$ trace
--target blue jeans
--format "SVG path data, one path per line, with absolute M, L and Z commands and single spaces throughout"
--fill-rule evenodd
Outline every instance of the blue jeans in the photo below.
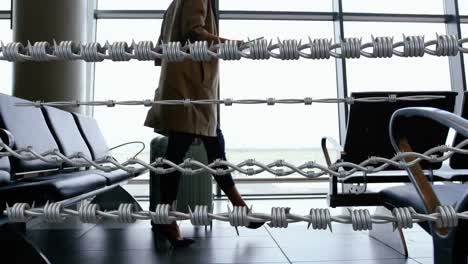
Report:
M 225 147 L 225 141 L 221 130 L 217 127 L 217 136 L 215 137 L 202 136 L 193 134 L 176 132 L 169 132 L 168 139 L 168 144 L 165 158 L 170 161 L 176 164 L 182 163 L 185 155 L 195 138 L 200 138 L 204 145 L 207 153 L 208 162 L 211 163 L 218 159 L 226 160 Z M 161 204 L 172 204 L 172 202 L 176 200 L 180 179 L 180 172 L 175 172 L 160 178 L 160 184 Z M 223 191 L 232 188 L 235 184 L 230 174 L 218 176 L 213 176 L 220 187 Z M 220 166 L 221 169 L 227 169 L 227 166 Z

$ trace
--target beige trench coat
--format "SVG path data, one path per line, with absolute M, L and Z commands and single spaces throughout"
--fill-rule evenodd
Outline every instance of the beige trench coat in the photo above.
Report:
M 188 60 L 182 62 L 172 63 L 163 60 L 161 66 L 161 74 L 158 87 L 155 93 L 155 100 L 181 100 L 186 99 L 197 100 L 218 98 L 218 60 L 207 62 L 195 62 Z M 146 117 L 145 126 L 154 128 L 157 133 L 165 134 L 169 131 L 189 133 L 206 136 L 216 136 L 217 116 L 217 105 L 191 106 L 169 106 L 153 105 Z M 165 43 L 171 41 L 179 41 L 184 45 L 189 36 L 205 30 L 217 36 L 216 20 L 212 10 L 210 0 L 173 0 L 165 15 L 162 26 L 160 39 Z

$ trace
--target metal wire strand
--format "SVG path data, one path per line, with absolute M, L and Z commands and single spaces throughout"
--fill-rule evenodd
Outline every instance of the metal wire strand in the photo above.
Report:
M 117 62 L 125 61 L 129 61 L 132 57 L 132 52 L 133 54 L 132 48 L 125 42 L 115 42 L 111 44 L 107 43 L 106 42 L 106 46 L 108 50 L 108 55 L 111 60 Z
M 320 209 L 311 209 L 310 212 L 310 221 L 308 227 L 309 229 L 311 225 L 314 230 L 323 230 L 330 229 L 331 232 L 332 230 L 332 220 L 331 216 L 330 211 L 329 209 L 322 208 Z
M 162 59 L 165 59 L 170 62 L 179 62 L 183 61 L 189 55 L 182 51 L 182 46 L 180 42 L 170 42 L 162 45 L 163 55 Z
M 189 44 L 190 55 L 191 55 L 193 61 L 199 61 L 199 62 L 212 60 L 211 59 L 211 57 L 207 41 L 197 41 Z
M 271 45 L 271 42 L 270 45 L 266 39 L 257 39 L 252 41 L 248 43 L 248 45 L 250 53 L 246 56 L 244 56 L 253 60 L 268 60 L 270 57 L 270 51 L 269 49 Z
M 80 45 L 79 45 L 72 41 L 61 41 L 58 45 L 54 39 L 54 55 L 58 58 L 56 59 L 67 60 L 76 60 L 80 58 Z
M 441 36 L 437 36 L 437 40 L 436 55 L 439 56 L 454 56 L 458 55 L 459 50 L 458 41 L 456 35 L 439 35 Z
M 424 36 L 407 36 L 407 37 L 403 35 L 404 40 L 403 43 L 403 53 L 397 52 L 395 50 L 395 54 L 402 57 L 423 57 L 425 53 L 425 43 Z
M 307 223 L 308 227 L 312 226 L 314 230 L 332 229 L 332 223 L 350 224 L 354 231 L 372 230 L 373 224 L 393 224 L 394 228 L 412 228 L 415 222 L 429 222 L 434 223 L 443 228 L 452 228 L 458 226 L 460 220 L 468 220 L 468 212 L 457 213 L 453 206 L 440 206 L 434 214 L 418 214 L 412 207 L 393 209 L 393 215 L 371 215 L 368 210 L 348 210 L 350 214 L 331 216 L 328 208 L 312 208 L 309 215 L 296 215 L 290 213 L 290 208 L 282 207 L 273 207 L 270 214 L 262 213 L 254 213 L 246 207 L 236 207 L 232 210 L 228 208 L 228 212 L 215 214 L 210 212 L 207 205 L 197 205 L 193 211 L 189 207 L 189 214 L 171 210 L 168 205 L 156 205 L 156 212 L 148 211 L 136 211 L 134 204 L 121 204 L 116 211 L 102 212 L 96 205 L 88 204 L 80 207 L 78 211 L 71 209 L 64 209 L 61 203 L 48 203 L 42 208 L 36 208 L 23 203 L 16 204 L 2 212 L 12 222 L 26 222 L 33 218 L 41 218 L 47 222 L 61 223 L 74 217 L 83 222 L 97 223 L 102 219 L 107 219 L 121 223 L 133 223 L 137 220 L 151 220 L 155 223 L 160 224 L 189 220 L 193 226 L 208 226 L 215 220 L 229 223 L 233 227 L 247 226 L 252 222 L 267 222 L 271 228 L 287 228 L 292 223 Z
M 372 230 L 372 224 L 373 224 L 371 215 L 370 214 L 369 210 L 365 209 L 352 210 L 348 208 L 351 218 L 352 226 L 354 231 L 363 231 Z
M 226 98 L 221 100 L 215 99 L 191 100 L 192 99 L 172 100 L 152 100 L 148 99 L 144 100 L 126 101 L 109 100 L 105 101 L 68 101 L 46 102 L 37 101 L 35 102 L 24 102 L 15 104 L 15 105 L 24 107 L 29 106 L 35 107 L 50 106 L 61 107 L 66 106 L 70 107 L 89 106 L 99 106 L 114 107 L 118 105 L 133 106 L 142 106 L 149 107 L 153 105 L 181 105 L 185 106 L 198 105 L 220 105 L 231 106 L 235 104 L 247 105 L 256 104 L 265 104 L 271 106 L 278 104 L 298 104 L 311 105 L 314 103 L 341 103 L 352 104 L 356 102 L 370 103 L 383 102 L 416 101 L 427 101 L 446 98 L 444 96 L 428 95 L 406 96 L 399 97 L 395 94 L 391 94 L 386 97 L 372 97 L 354 98 L 350 97 L 346 98 L 319 98 L 315 99 L 308 97 L 301 99 L 297 99 L 293 98 L 289 99 L 277 99 L 273 98 L 261 99 L 238 99 Z
M 0 44 L 2 45 L 2 49 L 3 59 L 8 61 L 11 62 L 23 62 L 27 60 L 26 51 L 26 49 L 23 44 L 19 42 L 15 42 L 9 43 L 6 45 L 3 44 L 3 42 Z
M 28 43 L 27 48 L 29 56 L 30 56 L 29 59 L 33 61 L 51 61 L 55 59 L 56 58 L 53 54 L 53 50 L 51 46 L 48 42 L 37 42 L 33 45 L 30 44 L 32 43 Z
M 132 44 L 131 48 L 132 48 L 134 54 L 134 58 L 140 61 L 150 61 L 154 60 L 158 57 L 156 53 L 154 51 L 154 45 L 152 41 L 141 41 L 137 43 L 136 44 L 133 40 Z
M 240 226 L 244 227 L 249 225 L 250 224 L 250 220 L 248 216 L 249 211 L 247 207 L 245 206 L 234 206 L 232 210 L 228 205 L 228 208 L 229 222 L 231 226 Z
M 219 53 L 218 58 L 228 61 L 235 60 L 240 60 L 242 57 L 237 41 L 230 40 L 226 40 L 223 44 L 219 44 Z
M 368 43 L 363 45 L 362 46 L 361 54 L 366 57 L 371 58 L 391 58 L 393 55 L 394 43 L 394 38 L 392 37 L 376 37 L 372 36 L 372 43 Z M 367 52 L 363 49 L 373 47 L 372 53 Z
M 301 57 L 317 60 L 329 59 L 331 55 L 330 51 L 331 49 L 331 43 L 332 41 L 328 39 L 316 39 L 312 40 L 309 36 L 309 41 L 308 45 L 310 50 L 310 54 L 307 54 L 301 51 L 300 53 Z
M 355 59 L 360 58 L 361 54 L 361 47 L 362 39 L 360 38 L 345 38 L 341 44 L 341 56 L 342 58 Z
M 465 48 L 463 45 L 468 42 L 468 38 L 463 38 L 458 41 L 459 47 L 459 51 L 464 53 L 468 53 L 468 48 Z
M 302 44 L 296 40 L 291 39 L 285 40 L 282 41 L 278 39 L 278 44 L 271 46 L 270 50 L 270 54 L 273 57 L 278 58 L 282 60 L 298 60 L 300 57 L 299 46 Z M 276 53 L 271 52 L 274 48 L 279 50 L 279 54 L 274 54 Z
M 288 221 L 288 217 L 290 210 L 290 208 L 280 207 L 273 207 L 271 210 L 271 220 L 269 224 L 268 225 L 272 228 L 287 228 L 289 223 Z
M 393 216 L 395 217 L 395 221 L 393 224 L 394 231 L 398 228 L 403 229 L 413 228 L 413 213 L 415 213 L 414 209 L 407 207 L 403 208 L 394 208 L 392 211 Z
M 134 205 L 135 204 L 120 204 L 118 208 L 117 213 L 118 216 L 117 221 L 120 223 L 132 223 L 136 222 L 136 218 L 134 216 L 136 209 Z
M 157 224 L 170 224 L 174 221 L 170 216 L 169 214 L 171 210 L 171 206 L 168 204 L 158 204 L 155 209 L 155 213 L 151 213 L 151 217 L 152 223 Z
M 66 218 L 66 216 L 62 214 L 64 209 L 63 204 L 59 203 L 51 203 L 47 202 L 43 209 L 44 217 L 45 221 L 49 223 L 59 223 L 63 222 Z
M 440 146 L 432 148 L 423 153 L 409 152 L 397 153 L 393 158 L 371 157 L 364 161 L 358 164 L 347 162 L 338 162 L 330 166 L 326 166 L 310 161 L 298 166 L 292 164 L 279 159 L 269 164 L 264 164 L 251 159 L 246 160 L 238 164 L 234 164 L 223 160 L 218 160 L 210 164 L 206 165 L 199 161 L 188 159 L 180 164 L 175 164 L 168 160 L 161 158 L 150 164 L 138 159 L 132 158 L 122 163 L 117 162 L 115 158 L 111 156 L 107 156 L 101 159 L 93 161 L 79 153 L 73 154 L 68 157 L 55 149 L 42 153 L 38 153 L 31 148 L 33 147 L 20 148 L 16 150 L 11 149 L 7 144 L 0 142 L 0 146 L 5 151 L 0 153 L 0 157 L 14 157 L 18 159 L 27 161 L 38 160 L 52 164 L 67 164 L 76 167 L 93 167 L 99 170 L 106 172 L 114 171 L 120 169 L 132 173 L 149 170 L 158 174 L 168 174 L 177 171 L 185 175 L 198 175 L 205 172 L 215 175 L 224 175 L 232 173 L 236 171 L 249 176 L 267 172 L 273 175 L 280 176 L 288 176 L 296 173 L 307 178 L 316 178 L 325 175 L 337 176 L 339 181 L 344 181 L 353 175 L 357 172 L 362 172 L 365 174 L 370 174 L 382 171 L 391 166 L 395 166 L 404 169 L 410 168 L 423 161 L 434 163 L 442 162 L 449 159 L 455 154 L 468 154 L 468 150 L 463 148 L 468 145 L 468 139 L 453 147 L 447 146 Z M 136 169 L 131 166 L 136 164 L 141 165 L 142 169 Z M 410 162 L 404 162 L 409 157 L 415 158 Z M 226 169 L 220 168 L 222 166 Z
M 102 218 L 98 213 L 99 210 L 100 212 L 100 208 L 98 204 L 94 204 L 87 202 L 83 202 L 79 205 L 78 212 L 78 216 L 79 220 L 83 223 L 97 224 Z
M 26 211 L 30 209 L 30 208 L 29 204 L 25 203 L 17 203 L 10 207 L 7 203 L 6 210 L 6 214 L 8 215 L 11 222 L 28 222 L 31 217 L 27 215 Z
M 103 47 L 98 43 L 88 43 L 86 44 L 81 46 L 81 50 L 80 54 L 82 59 L 87 62 L 103 62 L 106 56 L 105 53 L 107 51 L 107 47 Z
M 458 224 L 458 216 L 453 206 L 439 206 L 436 208 L 436 212 L 440 215 L 439 216 L 436 222 L 437 227 L 442 228 L 452 228 L 457 226 Z
M 372 37 L 372 41 L 362 44 L 362 38 L 346 38 L 336 44 L 327 38 L 308 39 L 308 43 L 302 45 L 300 40 L 290 39 L 282 41 L 278 39 L 276 45 L 265 39 L 256 39 L 240 46 L 238 42 L 230 40 L 214 45 L 204 41 L 199 41 L 182 46 L 181 42 L 154 43 L 150 41 L 141 41 L 137 43 L 133 40 L 130 46 L 126 42 L 120 41 L 109 44 L 108 42 L 103 46 L 96 42 L 77 46 L 73 41 L 65 40 L 57 44 L 55 40 L 50 44 L 44 41 L 37 42 L 33 45 L 29 44 L 25 47 L 19 41 L 0 46 L 0 60 L 5 60 L 11 62 L 34 61 L 76 60 L 80 59 L 89 62 L 100 62 L 105 60 L 120 61 L 128 61 L 133 59 L 141 61 L 150 61 L 157 58 L 173 62 L 178 62 L 188 59 L 196 61 L 208 61 L 213 59 L 232 60 L 239 60 L 243 58 L 255 60 L 267 60 L 271 58 L 283 60 L 297 60 L 301 58 L 317 60 L 336 58 L 358 59 L 362 56 L 370 58 L 390 58 L 394 55 L 401 57 L 422 57 L 426 54 L 434 56 L 456 56 L 459 52 L 468 53 L 468 49 L 463 46 L 468 41 L 468 38 L 458 39 L 456 35 L 436 35 L 436 39 L 425 42 L 424 36 L 407 36 L 403 35 L 403 39 L 395 43 L 392 36 Z
M 193 212 L 189 205 L 189 208 L 188 206 L 189 211 L 190 221 L 194 226 L 207 226 L 211 224 L 211 219 L 209 215 L 209 210 L 208 206 L 204 205 L 202 206 L 198 205 L 194 208 Z

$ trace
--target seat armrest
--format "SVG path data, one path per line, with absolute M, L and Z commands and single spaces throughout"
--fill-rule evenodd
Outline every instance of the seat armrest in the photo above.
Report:
M 136 154 L 132 156 L 133 160 L 135 158 L 145 150 L 146 146 L 144 142 L 140 141 L 131 141 L 133 142 L 128 142 L 115 146 L 111 148 L 109 148 L 109 152 L 110 151 L 129 145 L 139 144 L 141 145 L 141 149 L 137 152 L 136 153 Z
M 389 129 L 390 140 L 393 147 L 397 153 L 401 151 L 408 152 L 412 151 L 410 143 L 401 132 L 402 130 L 398 128 L 402 120 L 416 117 L 430 119 L 440 124 L 453 129 L 457 132 L 465 136 L 468 136 L 468 121 L 452 113 L 435 108 L 421 107 L 411 107 L 398 110 L 391 117 Z M 408 175 L 418 194 L 423 201 L 426 208 L 429 213 L 434 213 L 437 207 L 441 205 L 439 198 L 434 190 L 432 185 L 422 172 L 421 168 L 418 163 L 417 165 L 407 169 Z M 409 162 L 415 158 L 408 158 L 404 161 Z M 446 233 L 445 229 L 442 233 Z
M 338 160 L 342 159 L 341 158 L 342 148 L 334 138 L 328 137 L 323 137 L 321 141 L 322 152 L 323 152 L 326 162 L 329 167 L 334 163 L 336 162 L 336 161 L 332 163 L 328 149 L 327 144 L 327 142 L 330 142 L 335 148 L 339 150 L 340 154 L 337 159 Z
M 14 137 L 11 132 L 5 129 L 0 129 L 0 138 L 2 142 L 6 144 L 9 148 L 13 149 L 15 145 L 15 142 Z
M 440 124 L 453 129 L 458 133 L 462 134 L 463 136 L 468 137 L 468 120 L 461 117 L 450 112 L 434 108 L 426 107 L 408 107 L 396 111 L 392 116 L 390 123 L 390 139 L 392 144 L 394 148 L 397 147 L 397 142 L 395 139 L 399 136 L 397 133 L 397 122 L 402 119 L 405 118 L 420 117 L 430 119 L 439 123 Z

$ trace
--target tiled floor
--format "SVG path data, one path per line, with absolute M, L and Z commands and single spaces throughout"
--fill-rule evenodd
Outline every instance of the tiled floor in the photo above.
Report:
M 305 224 L 292 224 L 286 229 L 273 229 L 266 226 L 256 230 L 241 228 L 239 237 L 228 223 L 214 222 L 213 229 L 195 228 L 185 221 L 181 225 L 184 236 L 196 238 L 196 242 L 190 249 L 172 250 L 151 233 L 149 221 L 140 221 L 131 225 L 108 223 L 97 225 L 85 225 L 70 221 L 66 224 L 54 225 L 38 224 L 29 228 L 28 235 L 53 263 L 110 263 L 114 264 L 123 263 L 243 263 L 296 263 L 357 264 L 432 263 L 432 248 L 431 239 L 420 227 L 405 232 L 411 258 L 406 259 L 395 251 L 368 236 L 366 232 L 353 232 L 350 226 L 337 224 L 333 225 L 333 232 L 307 230 Z M 285 200 L 251 201 L 255 204 L 254 211 L 268 213 L 272 206 L 290 206 L 295 213 L 306 214 L 311 208 L 326 207 L 325 200 Z M 226 211 L 226 202 L 215 202 L 215 212 Z M 331 214 L 339 214 L 341 209 L 334 209 Z M 148 205 L 143 203 L 144 208 Z

